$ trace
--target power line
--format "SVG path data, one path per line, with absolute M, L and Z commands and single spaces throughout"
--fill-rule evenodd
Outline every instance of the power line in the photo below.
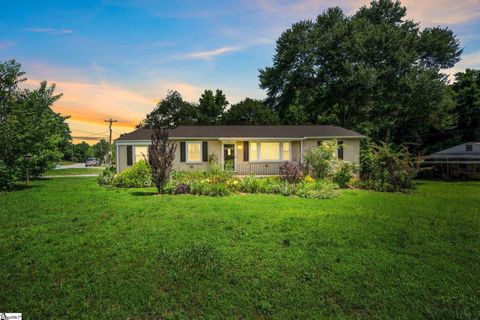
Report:
M 99 134 L 92 131 L 88 131 L 79 129 L 71 128 L 70 126 L 70 130 L 72 131 L 76 131 L 85 133 L 90 134 Z M 105 133 L 109 131 L 103 131 L 100 133 Z
M 109 123 L 109 150 L 108 165 L 110 168 L 112 161 L 112 124 L 118 122 L 118 120 L 114 120 L 111 118 L 107 120 L 104 121 L 108 123 Z

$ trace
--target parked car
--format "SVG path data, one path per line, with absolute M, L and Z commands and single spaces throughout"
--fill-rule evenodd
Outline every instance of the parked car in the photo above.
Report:
M 85 161 L 85 166 L 87 167 L 92 166 L 96 166 L 100 163 L 95 159 L 97 158 L 87 158 L 86 163 Z

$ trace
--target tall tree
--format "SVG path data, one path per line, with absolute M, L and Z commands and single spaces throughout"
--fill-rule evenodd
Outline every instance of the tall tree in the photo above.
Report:
M 379 0 L 361 8 L 353 16 L 346 16 L 340 8 L 332 8 L 317 17 L 316 21 L 303 21 L 295 24 L 281 35 L 277 42 L 273 65 L 259 71 L 260 86 L 268 91 L 266 102 L 279 116 L 283 123 L 331 123 L 363 132 L 375 139 L 399 143 L 404 142 L 424 143 L 425 135 L 433 129 L 450 129 L 454 123 L 450 113 L 453 104 L 448 93 L 446 76 L 438 70 L 452 67 L 459 59 L 462 51 L 459 47 L 459 42 L 451 30 L 437 27 L 420 30 L 418 23 L 405 19 L 406 11 L 399 1 Z
M 92 146 L 93 152 L 94 157 L 96 158 L 101 162 L 105 161 L 107 155 L 109 150 L 109 146 L 108 142 L 104 139 L 102 139 Z
M 458 125 L 457 130 L 459 134 L 461 142 L 480 141 L 480 70 L 467 69 L 465 72 L 460 72 L 455 75 L 455 81 L 452 86 L 454 94 L 455 104 L 455 112 L 458 119 Z
M 197 108 L 191 103 L 184 101 L 180 93 L 176 91 L 170 91 L 165 98 L 161 100 L 152 112 L 147 115 L 145 120 L 140 123 L 137 127 L 150 128 L 158 127 L 167 128 L 173 128 L 179 125 L 191 125 L 196 123 L 197 119 Z
M 168 131 L 160 127 L 154 127 L 153 133 L 151 136 L 151 145 L 149 146 L 148 159 L 152 175 L 152 179 L 156 186 L 159 194 L 164 192 L 163 191 L 165 183 L 168 182 L 173 166 L 177 144 L 168 139 Z
M 89 144 L 84 141 L 80 142 L 82 143 L 74 144 L 73 146 L 74 152 L 73 150 L 74 155 L 74 159 L 72 160 L 79 162 L 85 162 L 87 158 L 94 156 L 94 152 L 93 148 Z
M 48 85 L 46 81 L 41 82 L 39 88 L 34 90 L 23 90 L 18 88 L 18 84 L 25 79 L 24 74 L 21 70 L 21 65 L 13 60 L 0 64 L 0 161 L 8 174 L 20 178 L 25 171 L 25 167 L 27 164 L 33 174 L 37 175 L 54 166 L 63 157 L 62 146 L 70 140 L 70 133 L 69 128 L 65 121 L 67 118 L 53 111 L 51 107 L 60 98 L 62 94 L 55 94 L 55 85 Z M 32 154 L 31 158 L 27 163 L 24 158 L 24 154 Z
M 222 123 L 230 125 L 270 125 L 278 123 L 278 119 L 272 110 L 264 105 L 261 101 L 247 98 L 242 101 L 238 103 L 233 105 L 223 114 L 222 119 Z
M 210 90 L 205 90 L 199 99 L 198 112 L 198 124 L 207 125 L 217 124 L 219 121 L 228 103 L 227 99 L 222 90 L 217 89 L 215 94 Z

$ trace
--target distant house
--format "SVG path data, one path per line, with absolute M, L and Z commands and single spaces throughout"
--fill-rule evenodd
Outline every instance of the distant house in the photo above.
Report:
M 169 139 L 178 144 L 174 164 L 174 170 L 184 170 L 207 169 L 209 155 L 215 155 L 219 163 L 225 170 L 229 170 L 239 175 L 244 175 L 253 173 L 259 175 L 278 175 L 281 162 L 290 161 L 301 163 L 305 152 L 327 140 L 337 140 L 337 157 L 346 161 L 359 163 L 360 141 L 364 136 L 356 132 L 335 126 L 314 125 L 310 126 L 248 126 L 226 125 L 224 126 L 182 126 L 169 130 Z M 147 156 L 148 147 L 151 143 L 152 129 L 138 129 L 130 133 L 122 135 L 116 140 L 117 156 L 117 172 L 120 172 Z
M 425 165 L 433 167 L 432 174 L 435 176 L 445 179 L 480 179 L 480 142 L 468 142 L 432 154 L 425 159 Z

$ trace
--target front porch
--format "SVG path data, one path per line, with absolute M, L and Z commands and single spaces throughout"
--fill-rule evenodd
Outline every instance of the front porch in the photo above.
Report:
M 273 175 L 280 175 L 280 165 L 287 161 L 299 162 L 301 155 L 301 141 L 289 139 L 241 140 L 225 140 L 221 139 L 221 156 L 219 161 L 223 169 L 232 172 L 237 175 L 248 175 L 252 174 L 264 176 Z
M 280 175 L 280 166 L 283 162 L 276 162 L 260 163 L 245 163 L 237 164 L 235 170 L 235 175 L 248 175 L 252 174 L 259 175 Z

